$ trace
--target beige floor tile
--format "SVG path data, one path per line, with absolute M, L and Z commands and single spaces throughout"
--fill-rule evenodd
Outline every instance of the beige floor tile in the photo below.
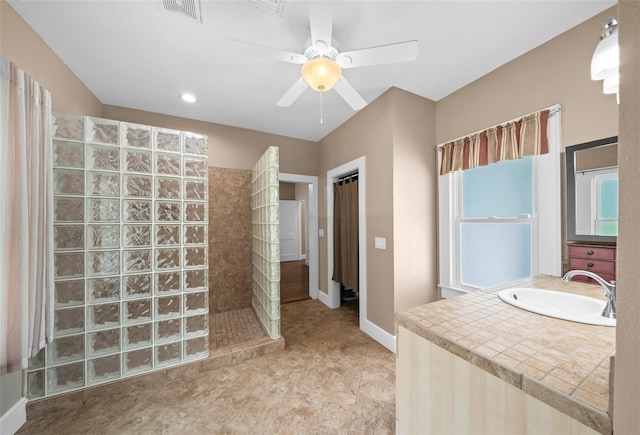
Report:
M 197 363 L 179 367 L 165 376 L 156 374 L 31 405 L 28 409 L 28 421 L 18 434 L 278 434 L 300 434 L 393 433 L 395 426 L 395 355 L 358 329 L 357 304 L 348 304 L 332 311 L 315 299 L 287 304 L 281 307 L 282 333 L 285 339 L 285 349 L 253 358 L 222 367 Z M 247 311 L 219 317 L 216 321 L 227 329 L 218 337 L 224 348 L 254 346 L 260 334 Z
M 351 434 L 395 434 L 395 403 L 379 401 L 359 396 L 354 407 L 353 416 L 349 432 Z

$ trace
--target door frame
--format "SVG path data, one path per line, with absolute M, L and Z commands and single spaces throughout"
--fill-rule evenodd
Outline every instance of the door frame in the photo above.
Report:
M 280 173 L 280 181 L 287 182 L 305 184 L 309 184 L 308 211 L 308 226 L 307 230 L 309 235 L 309 256 L 308 260 L 309 266 L 309 296 L 313 299 L 318 299 L 319 295 L 319 265 L 318 242 L 318 177 L 314 176 L 286 173 Z
M 334 227 L 333 223 L 334 213 L 333 209 L 334 201 L 333 183 L 343 176 L 358 172 L 359 251 L 359 328 L 368 333 L 367 304 L 367 296 L 366 225 L 366 174 L 365 157 L 363 156 L 342 165 L 327 172 L 327 261 L 328 297 L 325 303 L 331 308 L 338 308 L 340 304 L 340 283 L 332 281 L 334 256 L 333 251 L 333 241 Z

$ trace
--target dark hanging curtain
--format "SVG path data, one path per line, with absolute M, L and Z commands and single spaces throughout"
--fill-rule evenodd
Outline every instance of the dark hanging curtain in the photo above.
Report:
M 343 284 L 345 288 L 351 288 L 355 294 L 359 292 L 359 227 L 358 204 L 358 180 L 334 184 L 334 264 L 332 280 Z

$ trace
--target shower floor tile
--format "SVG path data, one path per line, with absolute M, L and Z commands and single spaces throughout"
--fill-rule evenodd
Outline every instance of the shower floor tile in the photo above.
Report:
M 246 345 L 246 343 L 268 339 L 268 337 L 259 322 L 252 308 L 246 308 L 244 309 L 214 314 L 210 314 L 210 349 L 219 350 L 230 347 L 232 348 Z
M 275 351 L 284 349 L 284 339 L 271 339 L 265 332 L 252 308 L 246 308 L 238 310 L 214 314 L 210 314 L 210 358 L 231 354 L 234 363 L 269 353 Z

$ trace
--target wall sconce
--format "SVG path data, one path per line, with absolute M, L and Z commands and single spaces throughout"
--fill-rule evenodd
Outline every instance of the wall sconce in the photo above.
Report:
M 606 94 L 616 94 L 619 102 L 619 64 L 618 23 L 614 18 L 609 18 L 603 25 L 603 31 L 599 42 L 593 55 L 591 65 L 591 76 L 592 80 L 603 80 L 603 92 Z

